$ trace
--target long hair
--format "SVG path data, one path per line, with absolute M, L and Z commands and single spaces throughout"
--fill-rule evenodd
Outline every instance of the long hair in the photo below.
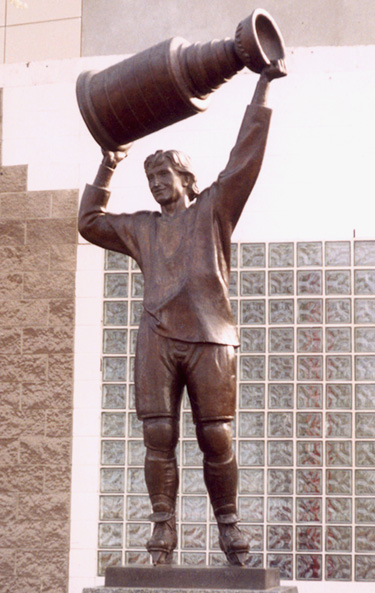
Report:
M 188 181 L 187 190 L 188 196 L 191 202 L 200 194 L 199 190 L 197 186 L 197 181 L 195 175 L 192 170 L 190 158 L 182 152 L 177 150 L 169 150 L 165 151 L 161 150 L 157 150 L 154 154 L 148 156 L 144 162 L 144 166 L 146 173 L 153 167 L 162 163 L 166 159 L 168 160 L 175 171 L 182 175 L 186 176 Z

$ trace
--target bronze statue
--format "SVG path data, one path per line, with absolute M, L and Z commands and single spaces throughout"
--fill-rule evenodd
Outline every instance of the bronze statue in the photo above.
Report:
M 273 61 L 262 69 L 251 104 L 247 107 L 237 140 L 225 168 L 211 186 L 199 193 L 188 158 L 178 151 L 158 151 L 145 160 L 145 169 L 151 192 L 162 212 L 144 211 L 131 214 L 110 214 L 106 209 L 110 194 L 109 185 L 116 166 L 127 154 L 127 148 L 114 152 L 103 150 L 104 156 L 93 185 L 87 185 L 82 198 L 79 217 L 79 231 L 88 241 L 107 249 L 127 254 L 137 261 L 144 276 L 144 309 L 138 333 L 135 374 L 137 416 L 143 421 L 144 441 L 146 449 L 145 476 L 153 511 L 150 519 L 155 523 L 152 536 L 146 545 L 154 564 L 169 563 L 176 544 L 175 507 L 178 484 L 175 450 L 179 436 L 179 410 L 184 385 L 189 395 L 198 442 L 203 454 L 204 478 L 218 525 L 220 546 L 231 564 L 245 564 L 249 549 L 248 543 L 237 525 L 237 467 L 232 448 L 231 422 L 235 411 L 235 363 L 234 350 L 239 344 L 228 295 L 231 235 L 259 174 L 265 149 L 271 112 L 266 105 L 266 96 L 270 81 L 286 74 L 283 59 Z

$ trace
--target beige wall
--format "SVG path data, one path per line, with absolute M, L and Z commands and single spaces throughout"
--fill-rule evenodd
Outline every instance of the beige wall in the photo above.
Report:
M 238 22 L 260 6 L 269 11 L 280 25 L 287 47 L 336 46 L 370 45 L 375 43 L 375 3 L 371 0 L 278 0 L 232 0 L 212 0 L 205 2 L 196 0 L 76 0 L 22 0 L 27 6 L 17 7 L 14 0 L 0 0 L 0 63 L 25 62 L 86 56 L 135 53 L 171 36 L 181 36 L 190 41 L 204 41 L 233 35 Z

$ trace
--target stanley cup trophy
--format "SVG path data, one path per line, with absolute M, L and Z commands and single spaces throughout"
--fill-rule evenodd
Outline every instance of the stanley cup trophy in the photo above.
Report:
M 203 454 L 204 478 L 219 531 L 219 544 L 234 572 L 204 573 L 194 585 L 212 589 L 218 578 L 224 587 L 248 588 L 248 578 L 243 567 L 249 564 L 249 542 L 238 526 L 237 505 L 237 465 L 232 445 L 231 422 L 234 418 L 236 394 L 235 353 L 239 340 L 229 301 L 230 247 L 231 235 L 255 183 L 263 161 L 271 113 L 265 102 L 270 81 L 286 76 L 284 43 L 277 25 L 267 12 L 259 8 L 237 26 L 234 39 L 191 44 L 181 38 L 172 38 L 99 72 L 83 72 L 77 80 L 77 97 L 82 116 L 104 155 L 94 183 L 85 187 L 79 213 L 79 229 L 83 237 L 96 245 L 131 256 L 138 264 L 144 276 L 143 312 L 138 332 L 135 365 L 135 401 L 138 418 L 142 421 L 145 450 L 145 479 L 152 507 L 153 532 L 146 546 L 154 565 L 164 567 L 158 571 L 150 567 L 107 568 L 105 585 L 124 586 L 124 569 L 128 580 L 133 575 L 139 586 L 138 570 L 143 570 L 142 585 L 153 586 L 157 573 L 158 584 L 177 588 L 192 585 L 191 568 L 183 578 L 185 567 L 170 567 L 177 540 L 175 508 L 178 489 L 178 475 L 175 451 L 178 442 L 181 398 L 186 387 L 192 410 L 198 444 Z M 207 109 L 212 92 L 245 66 L 259 74 L 259 79 L 225 169 L 211 186 L 199 193 L 188 156 L 176 150 L 158 151 L 145 159 L 145 170 L 151 193 L 161 210 L 112 215 L 106 208 L 110 196 L 109 185 L 116 166 L 127 156 L 131 144 L 136 140 Z M 265 590 L 279 586 L 278 570 L 251 569 L 259 574 L 250 587 Z M 154 572 L 146 578 L 147 568 Z

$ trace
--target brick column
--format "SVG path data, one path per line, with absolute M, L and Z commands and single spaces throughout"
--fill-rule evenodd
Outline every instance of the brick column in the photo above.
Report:
M 0 468 L 0 588 L 3 593 L 63 593 L 67 592 L 69 547 L 69 526 L 71 470 L 75 279 L 77 236 L 77 214 L 78 194 L 77 190 L 27 191 L 27 165 L 0 167 Z

